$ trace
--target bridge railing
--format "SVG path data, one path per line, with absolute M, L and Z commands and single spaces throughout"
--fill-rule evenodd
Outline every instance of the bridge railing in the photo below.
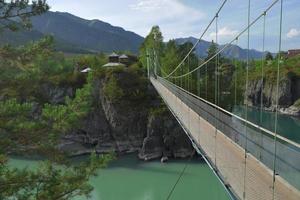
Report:
M 200 116 L 245 150 L 271 170 L 273 170 L 273 166 L 275 166 L 275 171 L 277 175 L 281 177 L 291 185 L 300 191 L 300 145 L 281 136 L 277 135 L 274 141 L 275 136 L 272 132 L 254 124 L 207 101 L 189 92 L 166 80 L 157 76 L 157 80 L 189 107 Z M 275 140 L 276 142 L 276 153 L 275 150 Z

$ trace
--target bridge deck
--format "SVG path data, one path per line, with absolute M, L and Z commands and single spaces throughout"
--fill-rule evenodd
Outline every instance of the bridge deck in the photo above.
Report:
M 245 150 L 228 136 L 222 132 L 218 130 L 210 123 L 193 110 L 156 79 L 151 78 L 151 82 L 177 118 L 183 127 L 202 150 L 205 154 L 204 156 L 208 159 L 210 163 L 221 177 L 226 186 L 234 193 L 237 198 L 244 199 L 259 199 L 263 200 L 272 199 L 273 193 L 273 182 L 272 171 L 253 156 L 248 153 L 245 159 Z M 276 176 L 275 187 L 275 199 L 294 200 L 300 200 L 300 192 L 279 176 Z

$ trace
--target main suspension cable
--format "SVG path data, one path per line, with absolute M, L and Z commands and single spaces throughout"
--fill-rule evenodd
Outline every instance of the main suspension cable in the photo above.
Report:
M 227 1 L 228 0 L 224 0 L 223 2 L 216 13 L 216 14 L 211 20 L 205 29 L 200 37 L 196 42 L 191 49 L 184 58 L 172 72 L 166 76 L 162 77 L 163 78 L 169 78 L 174 72 L 175 74 L 175 70 L 176 72 L 178 68 L 182 66 L 182 65 L 185 61 L 198 45 L 212 24 L 215 20 L 219 13 L 220 13 L 224 6 Z
M 201 68 L 206 64 L 210 62 L 212 60 L 218 55 L 220 54 L 231 45 L 232 45 L 233 42 L 243 34 L 251 27 L 260 19 L 264 16 L 264 14 L 268 12 L 275 4 L 279 2 L 279 0 L 274 0 L 274 2 L 264 11 L 246 27 L 238 34 L 228 43 L 221 48 L 218 52 L 203 63 L 201 65 L 187 73 L 183 74 L 179 76 L 168 76 L 168 78 L 178 78 L 183 77 L 189 75 L 189 74 L 194 72 L 200 68 Z M 161 77 L 164 78 L 166 77 Z

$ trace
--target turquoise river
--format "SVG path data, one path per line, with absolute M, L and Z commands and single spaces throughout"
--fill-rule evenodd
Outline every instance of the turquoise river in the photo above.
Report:
M 174 160 L 164 164 L 157 161 L 146 162 L 138 160 L 134 154 L 121 157 L 109 164 L 107 168 L 98 171 L 98 176 L 91 178 L 90 181 L 94 188 L 91 200 L 165 200 L 186 164 L 187 164 L 187 169 L 171 196 L 170 200 L 187 200 L 192 199 L 215 200 L 221 200 L 230 199 L 229 195 L 207 164 L 203 160 L 195 159 L 191 161 L 185 160 Z M 278 133 L 296 142 L 300 143 L 300 120 L 286 115 L 279 115 L 278 120 Z M 35 168 L 39 162 L 17 158 L 12 158 L 9 163 L 13 167 L 22 167 Z M 274 129 L 274 121 L 275 123 L 274 113 L 264 111 L 262 114 L 262 126 L 270 130 Z M 259 124 L 260 114 L 259 110 L 253 108 L 249 108 L 248 113 L 248 119 L 253 122 Z M 234 113 L 243 116 L 244 108 L 238 107 L 234 109 Z M 82 198 L 78 198 L 77 200 L 82 200 Z
M 90 179 L 90 183 L 94 188 L 92 195 L 91 200 L 165 200 L 186 164 L 187 162 L 187 167 L 185 173 L 180 180 L 171 196 L 170 200 L 187 200 L 192 199 L 215 200 L 225 200 L 230 199 L 228 194 L 222 185 L 204 161 L 195 159 L 191 161 L 186 160 L 172 161 L 163 164 L 157 161 L 146 162 L 138 160 L 135 155 L 126 155 L 128 156 L 123 156 L 109 164 L 107 168 L 99 170 L 98 176 Z M 35 168 L 39 162 L 14 158 L 13 158 L 9 161 L 12 167 L 22 167 Z M 79 198 L 75 200 L 82 200 L 86 198 Z

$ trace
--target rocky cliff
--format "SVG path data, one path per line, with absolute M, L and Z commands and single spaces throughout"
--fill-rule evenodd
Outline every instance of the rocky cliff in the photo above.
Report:
M 94 89 L 93 93 L 94 105 L 87 117 L 83 120 L 81 128 L 74 130 L 63 138 L 60 148 L 72 155 L 78 155 L 88 153 L 95 149 L 98 153 L 114 152 L 121 153 L 138 152 L 139 158 L 146 160 L 158 158 L 165 156 L 179 158 L 191 156 L 194 152 L 189 140 L 172 115 L 167 109 L 161 106 L 162 103 L 151 84 L 147 81 L 141 79 L 138 75 L 127 70 L 114 73 L 110 75 L 99 78 L 94 81 Z M 108 86 L 113 79 L 117 81 L 117 88 L 112 88 L 114 92 L 121 90 L 122 97 L 112 99 L 111 95 L 106 91 Z M 159 115 L 152 113 L 160 113 Z
M 184 158 L 188 156 L 192 156 L 194 152 L 192 150 L 189 139 L 183 132 L 181 128 L 175 120 L 173 116 L 171 116 L 169 112 L 165 112 L 158 115 L 151 115 L 148 120 L 147 129 L 147 134 L 143 142 L 142 148 L 139 152 L 139 158 L 142 159 L 147 160 L 160 157 L 167 157 Z
M 281 78 L 279 85 L 278 96 L 279 100 L 278 102 L 279 108 L 282 113 L 296 116 L 300 116 L 300 107 L 298 104 L 300 100 L 300 77 L 287 75 L 287 76 Z M 261 106 L 261 93 L 262 95 L 262 104 L 266 110 L 274 111 L 276 106 L 277 98 L 277 91 L 275 82 L 259 79 L 249 81 L 248 89 L 246 92 L 246 96 L 245 103 L 251 106 Z

